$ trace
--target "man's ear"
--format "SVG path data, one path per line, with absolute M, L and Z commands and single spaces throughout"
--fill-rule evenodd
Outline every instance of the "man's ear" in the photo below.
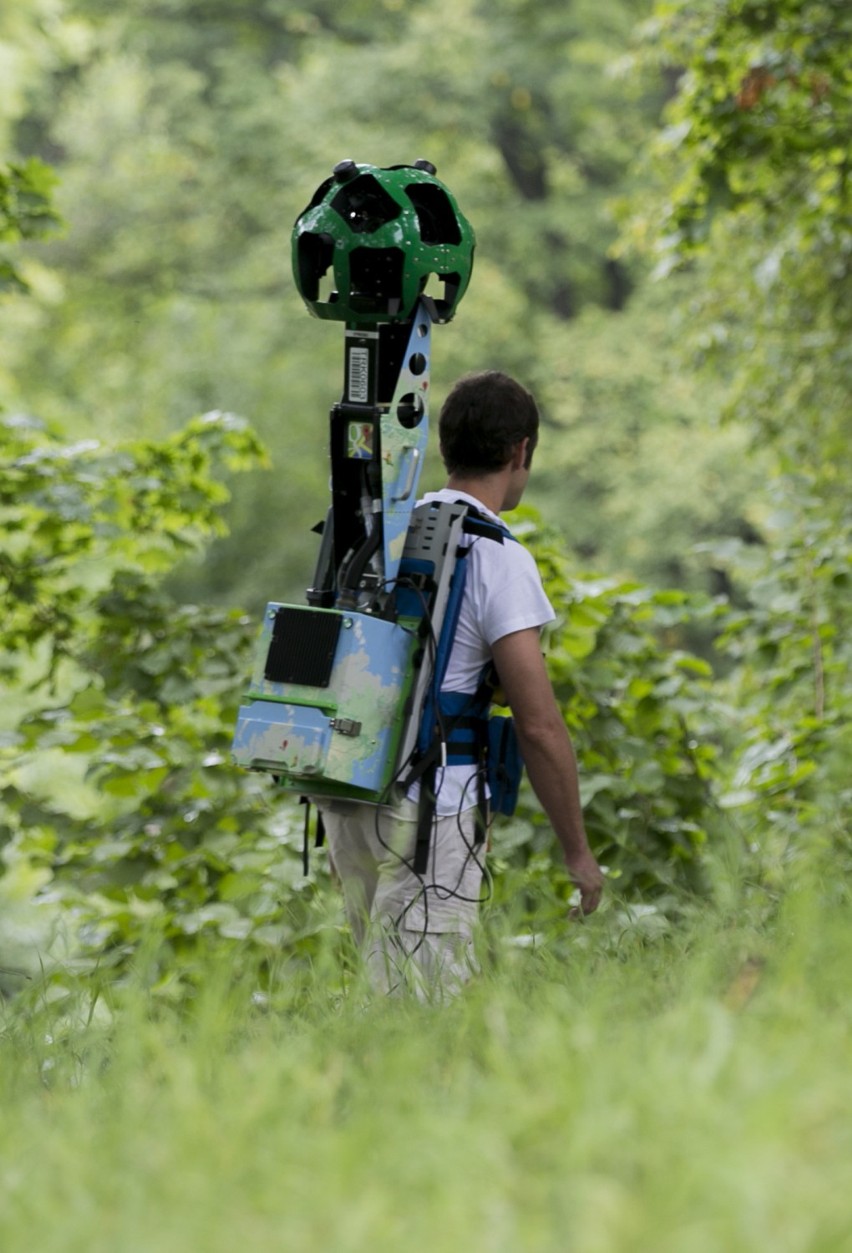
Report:
M 512 470 L 518 470 L 526 467 L 527 462 L 528 450 L 530 441 L 529 437 L 525 437 L 515 445 L 512 451 L 511 466 Z

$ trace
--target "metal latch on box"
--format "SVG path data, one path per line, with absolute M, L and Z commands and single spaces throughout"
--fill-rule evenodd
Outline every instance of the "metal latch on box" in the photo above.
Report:
M 348 718 L 334 718 L 330 720 L 330 728 L 343 736 L 355 737 L 360 734 L 362 725 L 361 722 Z

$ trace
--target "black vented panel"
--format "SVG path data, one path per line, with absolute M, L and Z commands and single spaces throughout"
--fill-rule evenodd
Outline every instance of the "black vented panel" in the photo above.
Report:
M 330 680 L 342 619 L 339 614 L 286 606 L 276 610 L 272 639 L 267 655 L 265 677 L 268 681 L 326 688 Z

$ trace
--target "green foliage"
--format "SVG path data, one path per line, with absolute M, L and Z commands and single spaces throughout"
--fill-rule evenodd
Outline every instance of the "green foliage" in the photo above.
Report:
M 850 837 L 846 816 L 852 795 L 847 781 L 848 713 L 852 696 L 848 623 L 852 617 L 852 517 L 847 513 L 839 525 L 825 514 L 822 500 L 808 497 L 802 481 L 779 484 L 777 512 L 769 519 L 771 544 L 765 549 L 731 545 L 717 556 L 729 566 L 732 579 L 748 589 L 745 606 L 726 615 L 718 647 L 737 664 L 727 684 L 736 707 L 733 723 L 738 738 L 730 740 L 735 765 L 723 804 L 735 811 L 741 826 L 753 833 L 768 878 L 777 887 L 786 863 L 803 859 L 813 844 L 833 850 L 838 867 L 849 867 Z
M 0 645 L 7 654 L 49 642 L 48 671 L 74 653 L 68 643 L 73 637 L 76 650 L 97 621 L 93 601 L 121 569 L 147 575 L 161 574 L 222 529 L 218 511 L 228 498 L 227 490 L 210 476 L 214 463 L 237 471 L 257 461 L 261 448 L 238 418 L 211 413 L 164 442 L 140 441 L 106 449 L 96 441 L 64 442 L 37 421 L 21 417 L 0 419 L 4 459 L 0 493 L 4 537 L 0 568 L 1 589 L 10 609 L 0 627 Z
M 848 756 L 848 713 L 852 700 L 848 646 L 852 624 L 850 520 L 845 468 L 852 431 L 848 401 L 852 320 L 852 217 L 848 139 L 852 122 L 852 85 L 848 57 L 852 12 L 842 0 L 726 0 L 718 4 L 661 3 L 649 29 L 648 59 L 681 68 L 678 89 L 654 148 L 659 194 L 636 208 L 633 225 L 659 259 L 661 274 L 686 261 L 699 281 L 691 301 L 693 353 L 709 372 L 730 379 L 725 409 L 766 455 L 774 479 L 752 516 L 759 544 L 716 544 L 714 560 L 734 589 L 737 608 L 729 617 L 719 644 L 735 665 L 726 683 L 731 709 L 728 803 L 774 887 L 783 879 L 786 862 L 800 858 L 810 843 L 824 843 L 834 849 L 838 867 L 848 868 L 849 833 L 842 813 L 849 794 L 843 763 Z
M 698 259 L 700 283 L 694 298 L 695 346 L 715 368 L 725 368 L 734 378 L 727 410 L 752 431 L 757 444 L 771 443 L 783 472 L 805 468 L 818 472 L 828 501 L 843 503 L 845 495 L 837 461 L 849 444 L 849 415 L 845 397 L 851 363 L 849 346 L 852 323 L 852 206 L 848 138 L 852 125 L 852 84 L 847 61 L 852 15 L 843 0 L 782 0 L 770 6 L 758 0 L 727 0 L 718 5 L 661 4 L 649 33 L 652 57 L 682 67 L 679 88 L 654 148 L 659 191 L 636 208 L 633 227 L 659 257 L 661 273 L 685 259 Z
M 545 353 L 555 361 L 552 373 L 539 387 L 544 423 L 528 496 L 549 522 L 559 527 L 581 567 L 660 587 L 715 594 L 726 588 L 709 546 L 718 540 L 752 534 L 762 517 L 761 496 L 767 473 L 767 455 L 748 455 L 750 436 L 739 424 L 719 422 L 718 413 L 725 394 L 719 378 L 705 376 L 698 391 L 695 368 L 684 364 L 683 344 L 691 332 L 686 305 L 692 298 L 691 284 L 683 277 L 664 285 L 646 284 L 616 318 L 600 310 L 586 310 L 567 327 L 543 332 Z M 696 620 L 689 635 L 708 656 L 708 638 L 697 638 L 702 625 Z
M 666 57 L 683 70 L 659 147 L 679 165 L 680 179 L 670 184 L 666 216 L 658 226 L 666 247 L 688 251 L 705 241 L 714 213 L 760 210 L 765 238 L 794 219 L 803 245 L 843 249 L 849 226 L 848 138 L 852 121 L 848 44 L 852 29 L 852 16 L 844 0 L 739 0 L 697 5 L 674 0 L 659 4 L 649 38 L 662 39 Z
M 454 325 L 435 334 L 432 384 L 435 410 L 454 376 L 490 364 L 516 373 L 541 396 L 553 418 L 561 463 L 571 458 L 576 422 L 566 425 L 563 412 L 579 403 L 583 450 L 571 463 L 572 511 L 558 483 L 533 487 L 545 512 L 555 509 L 586 564 L 667 585 L 678 562 L 685 581 L 704 574 L 683 569 L 698 528 L 689 526 L 690 487 L 670 492 L 684 531 L 657 517 L 647 520 L 655 539 L 639 554 L 629 506 L 637 492 L 648 503 L 660 449 L 625 450 L 669 421 L 708 409 L 687 378 L 660 377 L 666 316 L 637 308 L 628 327 L 613 312 L 629 313 L 635 277 L 611 249 L 618 233 L 608 202 L 635 184 L 629 165 L 657 117 L 666 85 L 638 83 L 619 71 L 634 22 L 649 12 L 645 1 L 489 3 L 428 0 L 414 5 L 235 3 L 113 4 L 98 0 L 64 0 L 30 37 L 44 45 L 9 125 L 17 148 L 57 162 L 62 175 L 59 199 L 69 229 L 30 266 L 34 299 L 11 304 L 0 352 L 0 397 L 10 410 L 52 414 L 75 436 L 95 435 L 103 413 L 116 433 L 164 434 L 187 414 L 218 407 L 247 415 L 271 452 L 275 473 L 246 476 L 235 488 L 227 536 L 182 576 L 196 598 L 259 608 L 270 597 L 300 599 L 313 569 L 303 536 L 324 510 L 327 413 L 340 394 L 341 336 L 307 317 L 289 274 L 289 230 L 321 178 L 343 156 L 385 164 L 428 156 L 474 225 L 479 239 L 474 277 Z M 599 372 L 618 373 L 627 339 L 632 343 L 630 385 L 602 395 Z M 744 484 L 736 478 L 708 524 L 741 516 Z M 684 461 L 696 466 L 713 434 L 696 426 Z M 258 517 L 276 537 L 276 544 L 255 544 Z M 607 503 L 602 525 L 588 495 Z M 587 550 L 594 529 L 599 551 Z
M 240 613 L 207 610 L 177 602 L 162 589 L 162 575 L 221 528 L 219 512 L 228 495 L 217 476 L 256 463 L 262 450 L 244 422 L 211 413 L 164 442 L 140 441 L 108 447 L 64 444 L 35 422 L 6 420 L 0 427 L 4 451 L 0 491 L 4 539 L 0 563 L 8 612 L 0 630 L 5 697 L 0 827 L 5 874 L 0 881 L 11 905 L 0 932 L 4 986 L 16 987 L 43 962 L 66 991 L 74 972 L 122 973 L 149 932 L 160 937 L 153 980 L 169 995 L 183 996 L 191 982 L 197 939 L 206 933 L 252 942 L 256 963 L 311 926 L 313 887 L 304 880 L 296 850 L 301 836 L 293 809 L 272 807 L 266 782 L 235 772 L 227 759 L 241 683 L 248 667 L 253 628 Z
M 59 219 L 52 202 L 52 194 L 56 179 L 53 171 L 40 160 L 32 157 L 23 162 L 0 165 L 0 247 L 22 239 L 33 239 L 42 236 L 58 223 Z M 4 251 L 0 251 L 0 290 L 11 288 L 26 290 L 27 285 L 22 277 L 18 267 Z

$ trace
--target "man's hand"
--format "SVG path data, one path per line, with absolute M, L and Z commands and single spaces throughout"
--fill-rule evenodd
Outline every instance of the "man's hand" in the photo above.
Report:
M 580 905 L 571 910 L 570 917 L 581 918 L 594 912 L 600 903 L 604 882 L 602 871 L 590 851 L 583 851 L 570 857 L 566 856 L 566 862 L 570 876 L 580 893 Z

